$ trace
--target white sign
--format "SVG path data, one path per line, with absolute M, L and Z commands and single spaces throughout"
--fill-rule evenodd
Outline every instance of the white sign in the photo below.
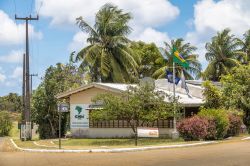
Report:
M 138 127 L 137 130 L 138 133 L 138 137 L 159 137 L 159 132 L 158 128 L 144 128 Z
M 26 129 L 25 124 L 21 124 L 21 137 L 22 139 L 26 139 Z
M 71 128 L 89 128 L 89 110 L 86 110 L 86 107 L 87 109 L 89 105 L 87 104 L 71 104 L 70 108 L 71 124 Z

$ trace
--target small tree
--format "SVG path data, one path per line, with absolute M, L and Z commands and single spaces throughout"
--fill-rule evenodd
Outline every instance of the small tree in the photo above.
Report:
M 5 136 L 9 135 L 9 133 L 12 127 L 12 124 L 10 116 L 8 112 L 4 111 L 0 111 L 0 136 Z
M 134 133 L 135 137 L 135 145 L 137 146 L 138 133 L 137 132 L 137 127 L 142 126 L 143 123 L 148 122 L 152 122 L 159 119 L 165 119 L 172 115 L 172 104 L 164 102 L 165 97 L 169 97 L 163 92 L 159 91 L 155 91 L 153 86 L 148 85 L 150 84 L 144 84 L 146 85 L 134 86 L 130 86 L 127 91 L 123 92 L 120 97 L 109 94 L 103 94 L 99 95 L 92 100 L 95 102 L 102 101 L 103 105 L 103 109 L 96 111 L 92 111 L 91 118 L 94 120 L 99 120 L 104 119 L 108 120 L 113 119 L 121 119 L 126 120 L 132 129 Z
M 203 84 L 204 89 L 203 91 L 203 95 L 205 99 L 204 107 L 207 108 L 218 108 L 222 106 L 223 106 L 222 95 L 220 90 L 214 85 L 209 81 L 205 81 Z

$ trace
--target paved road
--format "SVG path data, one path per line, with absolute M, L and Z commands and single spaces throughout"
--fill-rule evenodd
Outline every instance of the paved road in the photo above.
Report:
M 90 166 L 94 165 L 99 166 L 99 165 L 104 166 L 108 165 L 111 166 L 180 166 L 184 165 L 187 166 L 250 166 L 250 141 L 241 141 L 235 142 L 231 141 L 231 142 L 217 144 L 197 147 L 187 148 L 173 149 L 157 150 L 136 152 L 116 153 L 40 153 L 18 152 L 0 152 L 0 166 L 84 166 Z

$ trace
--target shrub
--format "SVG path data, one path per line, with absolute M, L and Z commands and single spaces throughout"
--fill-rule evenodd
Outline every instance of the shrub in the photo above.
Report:
M 206 118 L 210 120 L 214 120 L 216 128 L 216 133 L 215 138 L 209 138 L 212 139 L 221 139 L 225 137 L 227 133 L 227 131 L 229 127 L 229 120 L 227 112 L 223 109 L 204 109 L 204 108 L 197 114 L 201 117 Z
M 205 138 L 207 140 L 212 140 L 216 139 L 216 133 L 217 135 L 216 127 L 216 123 L 214 119 L 208 119 L 208 123 L 207 134 Z
M 207 131 L 209 123 L 207 119 L 196 116 L 192 116 L 194 117 L 184 119 L 177 124 L 177 129 L 184 140 L 199 140 L 204 139 L 207 135 Z
M 12 127 L 12 124 L 10 116 L 8 112 L 4 111 L 0 111 L 0 136 L 5 136 L 9 135 L 9 133 Z
M 234 136 L 239 135 L 241 127 L 241 126 L 243 123 L 241 117 L 233 114 L 229 114 L 229 127 L 227 132 L 227 136 Z

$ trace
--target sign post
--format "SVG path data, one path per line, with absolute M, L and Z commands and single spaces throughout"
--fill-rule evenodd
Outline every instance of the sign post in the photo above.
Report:
M 69 105 L 65 103 L 60 104 L 58 105 L 59 119 L 59 149 L 61 149 L 61 117 L 63 112 L 69 112 Z

